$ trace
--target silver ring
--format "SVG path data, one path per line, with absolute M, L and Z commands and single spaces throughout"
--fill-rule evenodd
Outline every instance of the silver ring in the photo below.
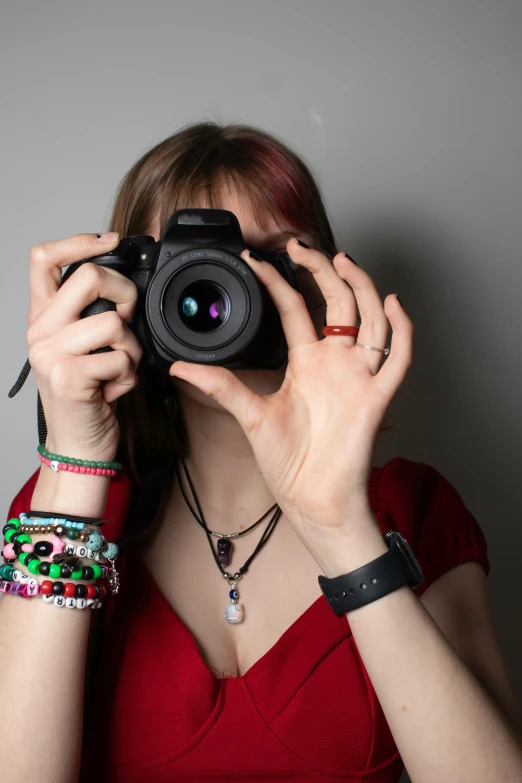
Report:
M 355 345 L 358 346 L 371 350 L 375 350 L 383 353 L 384 356 L 388 356 L 390 352 L 390 348 L 388 346 L 383 349 L 377 348 L 372 346 L 360 344 L 361 343 L 356 342 Z

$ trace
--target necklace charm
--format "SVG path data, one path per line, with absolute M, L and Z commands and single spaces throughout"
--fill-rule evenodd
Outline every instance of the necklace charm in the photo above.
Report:
M 229 598 L 231 599 L 231 603 L 227 604 L 225 611 L 226 622 L 230 624 L 236 624 L 242 622 L 244 617 L 244 609 L 242 604 L 238 602 L 239 594 L 235 586 L 235 582 L 229 583 L 231 588 L 229 594 Z
M 217 543 L 217 552 L 218 562 L 222 565 L 227 567 L 230 563 L 231 554 L 232 548 L 232 542 L 228 539 L 224 538 L 220 538 Z
M 115 556 L 111 557 L 113 558 L 108 559 L 109 564 L 108 579 L 109 588 L 112 594 L 117 594 L 119 590 L 120 584 L 119 575 L 116 569 L 115 562 Z

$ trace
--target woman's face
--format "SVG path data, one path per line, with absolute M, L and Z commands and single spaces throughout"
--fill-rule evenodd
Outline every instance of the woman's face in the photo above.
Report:
M 228 192 L 221 200 L 221 208 L 231 211 L 238 218 L 244 241 L 246 246 L 269 250 L 286 250 L 286 244 L 292 236 L 300 239 L 310 246 L 314 246 L 313 237 L 309 234 L 298 231 L 291 226 L 278 224 L 267 214 L 262 222 L 265 228 L 261 230 L 242 207 L 240 199 L 234 193 Z M 242 382 L 254 391 L 262 395 L 276 392 L 282 384 L 285 375 L 286 365 L 277 370 L 259 370 L 241 367 L 241 362 L 226 365 Z M 303 268 L 297 268 L 296 275 L 299 289 L 303 295 L 319 338 L 325 321 L 326 306 L 324 298 L 311 273 Z M 184 394 L 207 407 L 223 411 L 222 406 L 195 387 L 182 379 L 170 377 L 171 382 Z M 156 222 L 150 233 L 155 237 L 156 241 L 160 239 L 158 223 Z

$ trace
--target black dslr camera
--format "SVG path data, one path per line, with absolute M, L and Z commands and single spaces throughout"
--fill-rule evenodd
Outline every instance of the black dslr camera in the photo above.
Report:
M 113 251 L 69 265 L 62 278 L 62 283 L 83 264 L 89 262 L 112 268 L 131 279 L 138 288 L 138 301 L 131 327 L 143 347 L 142 365 L 146 368 L 160 370 L 178 360 L 216 365 L 232 364 L 259 369 L 279 369 L 287 357 L 287 345 L 278 312 L 267 290 L 240 256 L 245 247 L 238 220 L 231 211 L 217 209 L 182 209 L 171 215 L 163 239 L 156 242 L 152 236 L 126 236 Z M 297 267 L 285 251 L 271 251 L 249 248 L 274 265 L 283 277 L 297 290 L 298 286 L 294 271 Z M 115 308 L 115 303 L 100 298 L 82 311 L 81 318 Z

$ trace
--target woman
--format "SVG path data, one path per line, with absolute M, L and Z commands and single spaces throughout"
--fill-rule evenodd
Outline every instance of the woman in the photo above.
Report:
M 66 611 L 9 595 L 0 605 L 5 636 L 0 659 L 3 704 L 8 703 L 10 719 L 1 736 L 9 780 L 44 781 L 363 780 L 378 783 L 397 781 L 405 764 L 413 782 L 469 779 L 522 781 L 522 754 L 517 710 L 486 604 L 487 546 L 482 530 L 450 483 L 431 466 L 398 457 L 379 468 L 371 465 L 377 436 L 387 425 L 386 412 L 411 363 L 413 327 L 394 293 L 381 300 L 369 275 L 337 248 L 316 184 L 304 162 L 271 134 L 247 127 L 203 123 L 186 127 L 145 154 L 122 180 L 109 234 L 79 236 L 35 246 L 32 252 L 28 343 L 48 426 L 47 451 L 97 461 L 121 460 L 125 468 L 112 478 L 39 468 L 12 503 L 9 516 L 40 509 L 106 521 L 102 534 L 121 544 L 120 589 L 94 617 L 89 641 L 90 612 Z M 275 371 L 232 365 L 220 368 L 175 361 L 164 378 L 142 371 L 142 349 L 130 328 L 136 302 L 136 286 L 117 272 L 85 264 L 61 286 L 61 267 L 115 248 L 123 235 L 148 234 L 160 239 L 171 213 L 186 206 L 227 208 L 237 216 L 247 249 L 286 251 L 298 267 L 299 296 L 271 264 L 246 250 L 240 254 L 276 303 L 289 347 L 288 364 Z M 339 616 L 327 600 L 316 578 L 347 575 L 390 552 L 384 532 L 401 532 L 419 561 L 424 581 L 414 590 L 408 583 Z M 117 311 L 79 320 L 80 311 L 99 296 L 117 302 Z M 360 333 L 322 335 L 322 326 L 355 326 L 360 311 Z M 87 675 L 87 697 L 82 741 L 82 692 Z M 31 737 L 19 750 L 30 713 Z M 110 344 L 112 353 L 86 354 Z M 384 363 L 389 325 L 394 334 Z M 238 534 L 224 540 L 209 533 Z

